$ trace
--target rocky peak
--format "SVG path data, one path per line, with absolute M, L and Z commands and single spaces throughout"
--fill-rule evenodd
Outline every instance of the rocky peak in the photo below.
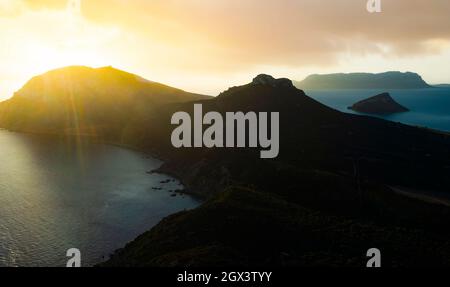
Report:
M 255 85 L 267 85 L 273 87 L 294 87 L 292 81 L 286 78 L 275 79 L 275 78 L 269 75 L 263 74 L 259 75 L 253 79 L 252 84 Z

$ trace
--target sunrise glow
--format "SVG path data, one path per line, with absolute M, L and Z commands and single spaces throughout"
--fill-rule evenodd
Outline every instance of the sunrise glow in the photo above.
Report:
M 258 73 L 264 72 L 277 76 L 300 80 L 311 73 L 350 72 L 382 72 L 388 70 L 412 71 L 420 73 L 430 83 L 450 83 L 450 77 L 441 63 L 450 63 L 450 37 L 446 9 L 450 5 L 448 1 L 435 1 L 437 5 L 427 6 L 426 1 L 391 1 L 384 3 L 383 13 L 371 14 L 366 11 L 365 1 L 351 0 L 337 1 L 323 5 L 312 0 L 298 1 L 268 1 L 258 9 L 258 16 L 252 13 L 254 5 L 260 6 L 258 1 L 187 1 L 132 1 L 134 5 L 128 5 L 128 1 L 110 0 L 71 1 L 65 0 L 0 0 L 0 99 L 8 98 L 31 77 L 51 69 L 69 65 L 112 66 L 138 74 L 150 79 L 195 92 L 215 95 L 231 84 L 239 84 Z M 414 31 L 410 31 L 410 22 L 414 20 Z

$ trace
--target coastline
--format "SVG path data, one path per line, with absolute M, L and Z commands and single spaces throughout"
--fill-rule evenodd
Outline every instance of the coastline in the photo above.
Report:
M 100 139 L 94 135 L 86 134 L 77 135 L 75 134 L 62 134 L 53 132 L 35 131 L 31 131 L 13 130 L 5 128 L 0 128 L 0 130 L 17 133 L 58 139 L 65 138 L 72 138 L 70 139 L 80 138 L 91 141 L 96 144 L 103 144 L 122 148 L 130 150 L 141 153 L 146 156 L 154 158 L 163 162 L 162 166 L 156 169 L 149 172 L 168 175 L 176 179 L 183 185 L 184 189 L 175 192 L 179 194 L 189 195 L 198 200 L 204 201 L 209 198 L 205 194 L 193 191 L 193 186 L 186 182 L 184 178 L 174 170 L 170 169 L 165 163 L 169 161 L 169 157 L 165 156 L 160 152 L 153 150 L 145 149 L 141 147 L 129 144 L 113 141 Z
M 204 201 L 208 198 L 200 193 L 192 192 L 192 187 L 178 174 L 174 171 L 168 168 L 164 165 L 169 159 L 160 153 L 156 151 L 150 151 L 137 146 L 113 141 L 103 140 L 91 135 L 60 134 L 57 133 L 47 132 L 23 131 L 7 129 L 8 128 L 0 128 L 0 131 L 4 131 L 37 136 L 41 136 L 49 138 L 72 138 L 81 137 L 84 139 L 90 140 L 96 144 L 101 144 L 118 147 L 141 153 L 146 156 L 154 158 L 163 162 L 162 166 L 154 170 L 148 172 L 160 174 L 164 174 L 172 177 L 179 181 L 183 186 L 184 189 L 176 191 L 176 193 L 181 194 L 188 195 L 198 200 Z
M 61 138 L 67 137 L 76 138 L 85 138 L 95 143 L 111 145 L 131 149 L 162 160 L 168 158 L 169 160 L 159 168 L 156 169 L 152 172 L 170 175 L 180 181 L 183 185 L 185 189 L 182 193 L 192 196 L 197 196 L 203 192 L 203 198 L 207 198 L 214 191 L 221 191 L 217 178 L 224 178 L 223 174 L 218 174 L 217 177 L 213 177 L 207 172 L 199 179 L 197 171 L 203 168 L 207 171 L 211 166 L 205 165 L 197 167 L 183 165 L 183 161 L 175 161 L 170 153 L 166 152 L 167 157 L 162 156 L 163 146 L 160 153 L 157 149 L 147 148 L 143 148 L 143 146 L 132 145 L 120 142 L 112 141 L 102 140 L 97 137 L 82 135 L 74 135 L 51 133 L 40 133 L 32 132 L 31 134 Z M 154 227 L 143 233 L 130 243 L 136 246 L 137 242 L 143 242 L 144 234 L 153 231 L 153 234 L 170 227 L 176 218 L 187 216 L 184 212 L 179 212 L 169 216 L 169 220 L 165 220 L 167 217 L 158 222 L 159 229 Z M 205 210 L 215 210 L 205 201 L 193 210 L 201 214 Z M 114 251 L 111 256 L 120 256 L 121 250 L 127 249 L 130 250 L 131 245 L 127 245 Z M 235 196 L 234 201 L 241 202 L 239 191 Z M 442 132 L 428 130 L 436 135 L 442 135 Z M 239 208 L 232 206 L 232 212 Z M 96 266 L 102 266 L 103 262 L 99 262 Z M 109 261 L 111 257 L 105 260 L 104 262 Z M 196 192 L 190 189 L 194 187 Z M 26 133 L 26 132 L 15 131 L 15 132 Z M 410 126 L 412 129 L 417 127 Z M 418 205 L 422 208 L 423 204 Z M 167 239 L 162 237 L 163 241 Z M 259 198 L 254 199 L 259 201 Z M 377 230 L 378 227 L 373 227 Z M 353 239 L 357 242 L 358 239 Z
M 163 157 L 160 153 L 149 151 L 139 147 L 113 141 L 101 140 L 92 136 L 81 135 L 82 138 L 89 141 L 94 144 L 107 145 L 125 149 L 139 153 L 146 157 L 150 157 L 161 161 L 163 166 L 167 158 Z M 168 170 L 164 170 L 160 167 L 151 171 L 151 173 L 167 175 L 174 178 L 182 184 L 183 190 L 174 190 L 174 194 L 182 195 L 186 195 L 199 202 L 199 204 L 196 208 L 200 207 L 206 202 L 206 198 L 194 192 L 190 192 L 191 189 L 188 186 L 176 173 Z M 0 128 L 0 131 L 5 132 L 34 136 L 39 136 L 54 140 L 68 137 L 73 138 L 77 137 L 77 135 L 65 135 L 54 133 L 38 132 L 22 131 L 12 130 L 4 128 Z M 109 256 L 105 256 L 102 260 L 88 267 L 95 267 L 110 259 L 111 256 L 120 250 L 124 248 L 127 244 L 132 242 L 145 233 L 151 230 L 154 227 L 152 227 L 133 238 L 128 242 L 118 249 L 112 250 Z M 183 211 L 181 210 L 162 218 L 154 225 L 157 226 L 168 217 L 170 217 Z M 149 174 L 150 170 L 146 172 Z

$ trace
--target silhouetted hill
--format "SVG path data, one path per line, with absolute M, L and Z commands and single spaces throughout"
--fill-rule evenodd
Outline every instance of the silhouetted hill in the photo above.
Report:
M 378 74 L 362 73 L 338 74 L 315 75 L 311 75 L 302 81 L 296 83 L 296 86 L 302 89 L 308 90 L 309 89 L 388 89 L 415 89 L 428 88 L 430 87 L 418 74 L 409 72 L 404 73 L 398 72 L 387 72 Z
M 345 114 L 327 107 L 312 99 L 286 79 L 275 79 L 267 75 L 260 75 L 247 85 L 231 88 L 215 98 L 202 99 L 193 102 L 159 101 L 163 97 L 150 94 L 135 97 L 135 85 L 152 87 L 153 83 L 147 83 L 126 74 L 124 82 L 114 78 L 105 89 L 103 76 L 91 83 L 91 76 L 80 82 L 78 76 L 71 82 L 60 76 L 50 87 L 60 86 L 63 96 L 49 94 L 30 87 L 2 106 L 3 125 L 25 131 L 30 130 L 61 132 L 69 125 L 73 133 L 79 131 L 73 124 L 92 125 L 95 131 L 102 131 L 99 137 L 109 139 L 148 151 L 164 158 L 165 162 L 159 171 L 171 174 L 183 181 L 189 192 L 209 200 L 199 208 L 168 217 L 157 226 L 114 254 L 103 266 L 269 266 L 365 266 L 367 250 L 375 246 L 383 251 L 383 266 L 450 266 L 449 207 L 438 203 L 431 203 L 402 195 L 398 190 L 439 191 L 446 195 L 450 189 L 450 136 L 370 117 Z M 174 148 L 169 140 L 173 127 L 169 122 L 174 112 L 185 111 L 192 115 L 195 102 L 202 103 L 204 112 L 215 111 L 222 113 L 241 111 L 280 112 L 280 156 L 274 159 L 260 159 L 259 149 Z M 74 90 L 89 91 L 100 97 L 75 97 Z M 176 90 L 181 93 L 181 101 L 195 99 L 199 97 Z M 129 103 L 124 95 L 129 95 L 133 100 Z
M 398 103 L 391 97 L 389 93 L 384 93 L 377 95 L 368 99 L 363 100 L 356 103 L 348 108 L 358 112 L 372 114 L 389 114 L 405 112 L 410 111 Z
M 20 131 L 57 134 L 79 134 L 116 139 L 120 137 L 136 124 L 142 125 L 142 121 L 153 118 L 159 106 L 170 103 L 196 100 L 207 98 L 204 96 L 193 94 L 158 83 L 149 81 L 135 75 L 109 67 L 95 69 L 81 66 L 74 66 L 51 71 L 33 78 L 10 99 L 0 103 L 0 127 Z
M 285 79 L 276 80 L 266 75 L 260 75 L 250 84 L 231 88 L 214 99 L 202 101 L 204 112 L 217 111 L 223 114 L 228 111 L 261 111 L 280 112 L 280 156 L 272 160 L 261 160 L 257 149 L 173 149 L 169 142 L 171 126 L 151 128 L 161 141 L 157 150 L 166 156 L 166 162 L 159 171 L 175 175 L 182 180 L 190 192 L 209 199 L 202 207 L 168 217 L 157 226 L 114 254 L 104 266 L 268 266 L 365 266 L 367 249 L 376 246 L 383 250 L 385 266 L 448 266 L 450 255 L 448 239 L 449 210 L 447 206 L 431 204 L 395 193 L 391 186 L 448 192 L 450 185 L 447 175 L 450 169 L 450 136 L 374 118 L 345 114 L 329 108 L 308 97 Z M 174 111 L 185 111 L 192 114 L 193 103 L 172 105 L 163 113 L 160 123 L 168 123 Z M 149 134 L 147 142 L 151 148 L 155 147 Z
M 426 163 L 436 169 L 442 169 L 446 164 L 446 156 L 450 151 L 449 140 L 447 136 L 431 132 L 427 130 L 369 117 L 342 113 L 325 106 L 309 97 L 302 91 L 292 85 L 276 85 L 259 83 L 255 81 L 247 85 L 231 88 L 212 99 L 202 101 L 204 114 L 210 111 L 217 111 L 225 115 L 229 111 L 280 112 L 280 155 L 275 161 L 308 168 L 327 169 L 352 174 L 354 161 L 358 159 L 360 163 L 367 164 L 367 176 L 393 179 L 393 183 L 409 183 L 414 185 L 413 181 L 422 181 L 420 175 L 415 179 L 398 172 L 403 171 L 428 174 L 427 169 L 422 169 L 422 165 L 410 166 L 411 161 Z M 228 163 L 237 153 L 240 158 L 244 154 L 255 157 L 256 161 L 263 163 L 268 162 L 259 159 L 257 150 L 235 149 L 226 150 L 220 149 L 174 149 L 170 142 L 170 134 L 174 127 L 169 124 L 172 114 L 176 111 L 185 111 L 192 114 L 194 103 L 167 105 L 161 112 L 161 118 L 158 122 L 157 128 L 151 124 L 148 143 L 153 129 L 162 141 L 157 143 L 159 151 L 174 159 L 174 166 L 181 163 L 185 157 L 189 161 L 210 156 L 217 158 L 211 164 L 218 165 L 217 157 L 223 156 Z M 431 182 L 426 178 L 423 183 L 436 184 L 442 180 L 447 181 L 440 171 L 436 176 L 436 180 Z M 195 169 L 180 168 L 180 173 L 190 173 L 203 174 Z M 217 169 L 208 167 L 204 169 L 213 171 Z M 207 165 L 209 161 L 201 160 Z M 171 165 L 170 159 L 166 165 Z M 201 165 L 192 164 L 197 167 Z

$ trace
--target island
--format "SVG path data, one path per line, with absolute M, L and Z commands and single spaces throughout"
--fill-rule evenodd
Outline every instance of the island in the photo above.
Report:
M 356 103 L 352 106 L 347 109 L 349 109 L 357 112 L 373 114 L 390 114 L 406 112 L 410 110 L 403 106 L 398 103 L 391 97 L 389 93 L 384 93 L 377 95 L 368 99 L 363 100 Z
M 375 74 L 367 73 L 337 73 L 339 74 L 310 75 L 302 81 L 298 82 L 295 84 L 298 88 L 308 90 L 318 90 L 341 89 L 419 89 L 430 88 L 431 86 L 425 82 L 419 74 L 410 72 L 403 73 L 396 71 L 388 72 Z

